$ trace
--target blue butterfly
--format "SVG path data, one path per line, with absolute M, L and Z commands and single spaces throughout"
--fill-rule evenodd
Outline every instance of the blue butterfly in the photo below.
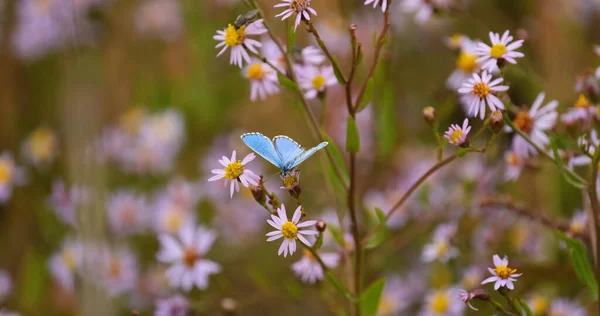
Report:
M 289 137 L 281 135 L 279 136 L 275 136 L 272 140 L 260 133 L 247 133 L 240 136 L 242 141 L 251 149 L 268 161 L 277 167 L 281 169 L 281 174 L 285 176 L 289 175 L 298 165 L 311 156 L 317 151 L 325 147 L 329 142 L 323 142 L 313 148 L 306 150 L 300 145 Z

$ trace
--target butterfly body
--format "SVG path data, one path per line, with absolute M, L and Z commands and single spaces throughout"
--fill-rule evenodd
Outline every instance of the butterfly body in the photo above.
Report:
M 242 141 L 250 148 L 262 157 L 280 169 L 283 176 L 289 175 L 298 165 L 311 156 L 317 151 L 325 147 L 329 142 L 323 142 L 314 147 L 307 150 L 289 137 L 281 135 L 275 136 L 272 140 L 260 133 L 248 133 L 241 135 Z

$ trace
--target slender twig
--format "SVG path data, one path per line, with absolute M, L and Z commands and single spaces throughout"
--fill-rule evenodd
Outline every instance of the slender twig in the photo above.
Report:
M 347 86 L 347 80 L 344 76 L 341 70 L 339 63 L 336 58 L 332 55 L 323 41 L 320 36 L 317 30 L 314 26 L 310 20 L 304 20 L 308 28 L 308 32 L 313 34 L 319 46 L 326 56 L 331 62 L 335 72 L 340 76 L 343 84 Z
M 328 267 L 327 267 L 322 259 L 318 254 L 314 248 L 312 247 L 307 246 L 302 243 L 302 244 L 312 255 L 317 261 L 321 267 L 323 271 L 323 275 L 324 274 L 328 271 Z
M 483 209 L 502 208 L 506 209 L 518 215 L 540 223 L 554 230 L 558 230 L 564 232 L 569 232 L 569 224 L 566 222 L 552 218 L 540 212 L 535 212 L 530 210 L 524 206 L 517 203 L 510 198 L 501 196 L 499 197 L 489 195 L 491 196 L 485 196 L 480 199 L 479 207 Z M 590 237 L 588 232 L 579 232 L 573 235 L 584 240 L 589 241 Z

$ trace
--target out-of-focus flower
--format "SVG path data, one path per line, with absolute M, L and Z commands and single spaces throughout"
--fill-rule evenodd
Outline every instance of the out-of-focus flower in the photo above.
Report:
M 540 316 L 545 315 L 548 311 L 550 305 L 550 301 L 548 297 L 545 295 L 538 294 L 534 294 L 527 299 L 526 302 L 528 306 L 531 310 L 533 315 L 536 316 Z M 564 316 L 568 315 L 570 314 L 564 314 L 566 315 Z
M 400 6 L 402 10 L 407 13 L 414 13 L 415 15 L 414 19 L 417 24 L 423 24 L 429 21 L 432 16 L 437 9 L 443 9 L 447 7 L 447 0 L 404 0 Z
M 517 64 L 515 58 L 519 58 L 524 57 L 524 54 L 515 50 L 523 45 L 524 40 L 519 40 L 512 42 L 513 38 L 510 34 L 509 30 L 506 30 L 500 38 L 499 33 L 490 32 L 489 37 L 492 45 L 491 47 L 486 44 L 481 42 L 477 44 L 476 54 L 480 56 L 476 61 L 483 64 L 482 68 L 488 70 L 494 69 L 499 61 L 506 61 L 513 64 Z
M 293 264 L 292 264 L 291 268 L 302 281 L 308 283 L 313 284 L 323 279 L 324 275 L 322 267 L 309 250 L 305 250 L 301 259 Z M 318 255 L 322 260 L 325 265 L 329 268 L 333 268 L 337 267 L 340 257 L 339 253 L 319 253 Z
M 387 0 L 366 0 L 364 4 L 365 5 L 371 5 L 369 4 L 373 3 L 373 8 L 376 8 L 380 3 L 381 1 L 381 8 L 382 12 L 385 12 L 387 9 L 388 4 Z
M 75 274 L 80 267 L 82 262 L 82 257 L 81 244 L 75 240 L 69 239 L 65 239 L 60 250 L 49 259 L 48 264 L 50 272 L 55 281 L 59 283 L 62 288 L 70 292 L 74 292 L 75 280 Z
M 165 233 L 174 234 L 178 233 L 185 223 L 195 222 L 194 214 L 190 208 L 187 208 L 175 202 L 171 199 L 165 196 L 160 196 L 154 203 L 153 210 L 154 208 L 154 228 L 159 233 Z
M 496 253 L 493 257 L 494 268 L 487 268 L 493 276 L 488 278 L 484 280 L 481 284 L 486 284 L 491 282 L 495 282 L 494 287 L 495 290 L 498 290 L 499 288 L 504 286 L 511 290 L 515 288 L 513 282 L 517 282 L 516 278 L 523 275 L 515 272 L 518 270 L 508 267 L 508 260 L 506 256 L 501 259 Z
M 90 202 L 91 197 L 89 191 L 79 186 L 73 185 L 67 190 L 64 182 L 60 179 L 54 181 L 52 188 L 52 192 L 48 202 L 50 207 L 62 222 L 75 227 L 77 209 L 85 203 Z
M 554 315 L 561 316 L 559 315 L 578 316 L 586 316 L 587 313 L 584 307 L 577 303 L 563 298 L 558 298 L 553 301 L 550 307 L 549 315 L 554 316 Z
M 542 107 L 543 102 L 545 97 L 545 93 L 541 92 L 536 98 L 530 110 L 518 112 L 513 122 L 517 128 L 530 136 L 531 140 L 541 148 L 546 147 L 550 141 L 545 131 L 552 129 L 554 127 L 558 114 L 556 110 L 558 103 L 556 100 L 551 101 Z M 536 155 L 538 150 L 520 135 L 514 135 L 512 142 L 512 148 L 515 153 L 522 157 L 527 157 L 530 155 Z
M 234 192 L 235 191 L 239 192 L 239 181 L 246 187 L 253 185 L 258 185 L 259 177 L 250 170 L 246 168 L 246 165 L 255 158 L 254 152 L 245 156 L 241 161 L 236 159 L 236 151 L 234 150 L 230 159 L 224 156 L 219 161 L 220 164 L 226 168 L 222 169 L 214 169 L 210 171 L 216 175 L 208 179 L 208 181 L 214 181 L 225 178 L 225 187 L 230 181 L 230 197 L 232 197 Z
M 100 280 L 109 294 L 114 297 L 131 291 L 135 289 L 138 277 L 138 270 L 137 261 L 133 253 L 128 248 L 119 248 L 114 250 L 104 249 L 101 259 L 102 269 L 100 276 Z
M 474 294 L 473 294 L 462 289 L 461 289 L 459 290 L 458 291 L 458 295 L 461 301 L 462 301 L 469 306 L 472 310 L 477 311 L 479 310 L 473 306 L 472 305 L 470 301 L 474 298 Z
M 332 66 L 315 67 L 311 65 L 306 66 L 297 66 L 298 80 L 299 85 L 305 92 L 304 96 L 308 99 L 313 99 L 320 93 L 324 92 L 328 86 L 334 86 L 337 82 Z
M 143 36 L 155 38 L 168 42 L 175 40 L 183 32 L 183 24 L 181 16 L 179 2 L 168 0 L 148 0 L 141 3 L 135 13 L 135 23 L 136 31 Z
M 187 292 L 191 290 L 194 285 L 200 289 L 205 290 L 208 286 L 209 276 L 221 272 L 221 266 L 214 262 L 205 258 L 213 243 L 216 238 L 216 234 L 203 226 L 196 227 L 191 224 L 186 224 L 179 230 L 178 239 L 168 234 L 162 234 L 158 237 L 162 248 L 156 256 L 160 262 L 171 264 L 171 267 L 166 271 L 166 276 L 169 280 L 172 287 L 181 289 Z
M 463 46 L 466 40 L 468 43 L 467 47 L 469 47 L 473 44 L 474 44 L 468 37 L 460 33 L 455 33 L 450 36 L 444 38 L 444 42 L 447 47 L 453 50 L 464 49 Z M 477 58 L 475 55 L 475 59 Z M 475 60 L 472 61 L 475 62 Z M 474 54 L 474 49 L 473 52 Z
M 462 83 L 472 77 L 472 74 L 479 71 L 480 65 L 477 61 L 477 56 L 475 52 L 477 44 L 467 37 L 465 36 L 459 35 L 458 39 L 454 39 L 454 41 L 459 41 L 460 52 L 455 63 L 456 67 L 447 80 L 447 86 L 452 89 L 459 89 Z M 457 45 L 454 43 L 450 43 L 450 45 Z
M 251 91 L 250 100 L 254 101 L 258 98 L 265 100 L 267 96 L 277 94 L 279 91 L 279 87 L 277 75 L 277 72 L 267 64 L 257 59 L 252 59 L 252 62 L 243 69 L 244 76 L 250 81 L 250 89 Z
M 17 166 L 14 161 L 11 153 L 5 151 L 0 154 L 0 204 L 4 204 L 12 197 L 13 189 L 14 185 L 21 185 L 25 184 L 26 178 L 25 170 L 22 168 Z
M 9 310 L 2 308 L 0 310 L 0 315 L 3 316 L 21 316 L 21 314 L 16 312 L 13 312 Z
M 591 101 L 582 94 L 580 94 L 576 102 L 573 107 L 569 108 L 567 112 L 561 115 L 561 120 L 567 125 L 571 125 L 579 121 L 586 123 L 590 122 L 591 118 L 596 115 L 596 110 Z
M 268 242 L 277 240 L 283 237 L 284 239 L 278 251 L 278 255 L 284 254 L 284 258 L 288 256 L 288 251 L 291 256 L 296 250 L 296 240 L 299 239 L 304 244 L 309 247 L 312 247 L 311 243 L 302 235 L 316 235 L 319 233 L 315 230 L 305 228 L 315 225 L 317 221 L 313 220 L 309 221 L 299 222 L 302 214 L 302 206 L 298 206 L 290 222 L 286 214 L 285 206 L 282 204 L 280 208 L 276 211 L 278 216 L 271 215 L 271 219 L 267 220 L 268 224 L 277 230 L 265 234 L 269 237 L 267 240 Z
M 239 199 L 214 200 L 215 206 L 218 211 L 213 220 L 213 227 L 218 230 L 222 241 L 226 241 L 228 246 L 234 246 L 247 247 L 248 243 L 254 241 L 257 234 L 264 228 L 265 224 L 264 216 L 265 210 L 251 197 L 243 194 L 249 191 L 244 191 Z
M 124 235 L 134 234 L 141 231 L 148 225 L 148 205 L 144 196 L 139 195 L 131 191 L 125 190 L 114 192 L 107 202 L 108 223 L 112 231 Z
M 467 118 L 464 119 L 462 127 L 456 124 L 452 124 L 446 132 L 445 131 L 444 137 L 452 144 L 459 146 L 464 144 L 467 140 L 467 136 L 471 129 L 471 126 L 469 126 L 469 122 Z
M 281 3 L 276 4 L 274 7 L 276 8 L 285 7 L 286 9 L 282 12 L 276 15 L 275 17 L 279 17 L 282 16 L 282 21 L 294 14 L 296 15 L 294 26 L 295 26 L 294 30 L 296 30 L 302 19 L 309 21 L 310 19 L 310 14 L 317 16 L 317 12 L 310 6 L 312 0 L 281 0 Z
M 584 232 L 588 229 L 588 213 L 585 211 L 579 210 L 581 211 L 576 211 L 571 219 L 567 233 L 571 237 L 575 236 Z
M 307 46 L 301 50 L 301 55 L 303 64 L 308 64 L 318 66 L 323 63 L 326 59 L 321 49 L 313 46 Z
M 229 47 L 231 49 L 230 58 L 230 64 L 236 65 L 242 68 L 243 66 L 243 60 L 250 64 L 251 60 L 250 57 L 246 49 L 253 53 L 258 54 L 256 47 L 260 47 L 263 45 L 258 41 L 250 38 L 247 36 L 255 35 L 259 35 L 268 31 L 264 28 L 262 19 L 253 22 L 247 25 L 237 26 L 230 24 L 223 30 L 217 30 L 217 34 L 212 38 L 220 42 L 215 48 L 219 48 L 223 47 L 217 55 L 217 58 L 224 53 Z
M 579 146 L 586 154 L 575 156 L 570 158 L 568 162 L 569 169 L 575 166 L 583 166 L 591 164 L 592 160 L 590 156 L 593 156 L 597 147 L 600 146 L 600 140 L 596 131 L 592 129 L 589 135 L 580 136 L 577 141 Z M 589 140 L 588 140 L 586 136 L 589 136 Z
M 172 180 L 171 180 L 165 189 L 159 193 L 159 196 L 168 199 L 173 203 L 185 209 L 194 211 L 202 195 L 202 192 L 200 183 L 189 181 L 181 177 L 176 177 Z
M 172 297 L 165 299 L 160 299 L 156 301 L 156 305 L 155 316 L 184 316 L 188 315 L 189 308 L 189 304 L 185 297 L 179 294 Z
M 483 279 L 484 274 L 483 276 L 482 270 L 480 267 L 476 266 L 471 266 L 464 270 L 462 279 L 461 284 L 462 287 L 468 290 L 472 290 L 480 285 L 481 279 Z
M 461 88 L 457 91 L 465 96 L 464 101 L 469 107 L 469 115 L 475 117 L 479 114 L 481 119 L 484 119 L 485 114 L 486 104 L 492 111 L 496 111 L 499 109 L 504 109 L 503 103 L 492 93 L 496 92 L 507 91 L 509 86 L 497 85 L 502 82 L 504 78 L 498 78 L 490 82 L 493 76 L 484 70 L 481 76 L 475 72 L 472 78 L 463 83 Z
M 458 256 L 458 249 L 450 245 L 447 239 L 436 238 L 430 243 L 425 245 L 422 252 L 422 260 L 425 262 L 441 261 L 439 262 L 445 263 L 449 261 L 449 260 Z
M 463 315 L 465 306 L 462 301 L 457 299 L 458 295 L 458 288 L 444 288 L 433 290 L 426 295 L 424 305 L 420 315 L 425 316 L 458 316 Z
M 52 130 L 46 127 L 39 127 L 30 134 L 25 141 L 22 147 L 22 151 L 25 158 L 36 167 L 43 167 L 52 163 L 58 154 L 58 138 Z
M 8 273 L 8 272 L 4 270 L 0 270 L 0 302 L 2 302 L 9 296 L 12 291 L 13 285 L 12 279 Z
M 599 81 L 600 77 L 600 66 L 595 71 L 591 69 L 585 71 L 579 75 L 577 77 L 574 88 L 576 93 L 582 94 L 587 93 L 592 95 L 596 95 L 600 94 L 600 85 Z
M 386 277 L 386 283 L 382 293 L 376 316 L 393 316 L 398 315 L 420 299 L 424 291 L 425 284 L 422 280 L 422 276 L 415 273 L 414 271 L 409 276 L 402 278 L 395 276 Z
M 390 189 L 385 192 L 375 191 L 372 190 L 367 192 L 364 197 L 364 204 L 369 209 L 373 209 L 378 208 L 386 212 L 392 208 L 398 201 L 401 197 L 401 191 L 394 189 Z M 408 210 L 409 209 L 405 207 L 395 211 L 386 223 L 388 227 L 396 229 L 403 227 L 406 222 L 410 217 Z

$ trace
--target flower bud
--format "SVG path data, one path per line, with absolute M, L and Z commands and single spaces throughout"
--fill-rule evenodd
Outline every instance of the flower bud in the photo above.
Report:
M 470 292 L 470 296 L 471 295 L 473 299 L 478 299 L 487 301 L 488 299 L 489 301 L 490 295 L 483 289 L 479 288 Z
M 250 185 L 250 187 L 249 187 L 254 198 L 259 204 L 264 205 L 266 201 L 266 195 L 261 185 L 258 186 L 254 185 Z M 262 177 L 261 180 L 262 182 Z
M 323 232 L 324 232 L 327 226 L 327 224 L 323 221 L 319 220 L 316 224 L 315 226 L 317 230 L 318 231 L 322 233 Z
M 494 133 L 497 133 L 501 131 L 504 126 L 504 121 L 502 112 L 498 111 L 494 111 L 491 115 L 489 119 L 489 123 L 491 128 Z
M 435 122 L 436 118 L 436 113 L 434 108 L 430 106 L 428 106 L 423 109 L 423 116 L 426 122 L 431 125 L 432 124 Z
M 293 197 L 297 199 L 300 197 L 301 193 L 301 189 L 299 184 L 300 172 L 298 171 L 294 171 L 293 173 L 283 176 L 282 175 L 283 181 L 283 187 L 281 188 L 287 189 L 290 194 Z

